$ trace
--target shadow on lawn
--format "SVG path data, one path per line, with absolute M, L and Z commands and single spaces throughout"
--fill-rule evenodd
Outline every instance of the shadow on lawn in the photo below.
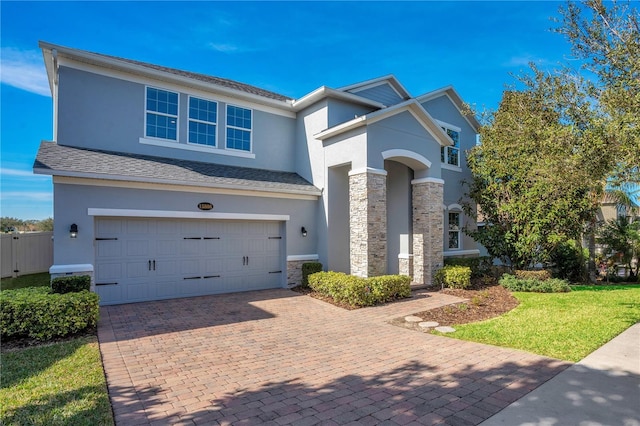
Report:
M 489 369 L 479 369 L 473 365 L 462 365 L 445 370 L 438 366 L 416 361 L 409 362 L 397 368 L 371 375 L 346 375 L 326 383 L 312 385 L 303 376 L 280 382 L 265 383 L 253 389 L 240 389 L 218 397 L 203 395 L 201 386 L 191 394 L 187 392 L 179 397 L 169 398 L 155 387 L 136 390 L 110 387 L 110 393 L 117 424 L 141 424 L 138 422 L 183 423 L 206 425 L 221 422 L 232 424 L 260 424 L 274 421 L 281 425 L 291 423 L 310 424 L 330 421 L 340 424 L 355 422 L 363 424 L 378 424 L 389 420 L 394 424 L 405 424 L 414 421 L 421 424 L 434 424 L 438 422 L 460 425 L 475 425 L 495 414 L 511 403 L 522 397 L 566 368 L 570 365 L 554 359 L 544 359 L 533 364 L 524 365 L 508 361 Z M 206 384 L 206 376 L 192 386 Z M 567 399 L 568 405 L 576 401 Z M 214 385 L 211 395 L 215 393 Z
M 15 409 L 7 410 L 0 418 L 0 425 L 46 425 L 50 426 L 59 425 L 113 425 L 112 411 L 103 386 L 86 386 L 71 391 L 48 395 L 31 401 Z M 74 408 L 79 404 L 87 405 L 84 409 Z

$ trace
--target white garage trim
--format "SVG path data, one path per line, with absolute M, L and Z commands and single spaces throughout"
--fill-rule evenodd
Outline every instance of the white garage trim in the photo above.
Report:
M 316 261 L 320 258 L 318 254 L 306 254 L 304 255 L 291 255 L 287 256 L 287 261 Z
M 232 213 L 202 212 L 176 211 L 152 210 L 122 209 L 88 208 L 88 216 L 128 217 L 167 218 L 213 219 L 224 220 L 244 220 L 267 221 L 286 221 L 290 220 L 290 215 L 260 214 Z

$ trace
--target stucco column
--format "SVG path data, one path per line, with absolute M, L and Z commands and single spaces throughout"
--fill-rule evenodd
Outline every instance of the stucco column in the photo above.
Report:
M 386 191 L 386 170 L 369 169 L 363 170 L 352 170 L 349 174 L 350 231 L 350 256 L 351 274 L 362 277 L 380 276 L 386 274 L 387 258 Z
M 444 181 L 436 178 L 413 179 L 412 184 L 413 228 L 413 281 L 419 283 L 429 285 L 433 284 L 432 280 L 436 271 L 443 266 L 444 215 L 443 210 L 443 191 Z

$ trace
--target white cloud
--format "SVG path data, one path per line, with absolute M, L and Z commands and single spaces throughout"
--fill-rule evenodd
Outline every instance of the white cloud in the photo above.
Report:
M 212 43 L 214 42 L 208 44 L 209 48 L 224 53 L 228 53 L 235 52 L 239 50 L 239 47 L 235 45 L 229 44 Z
M 3 202 L 15 200 L 21 201 L 25 201 L 29 200 L 34 201 L 50 201 L 54 198 L 52 192 L 40 191 L 28 192 L 30 191 L 3 191 L 1 197 Z
M 27 50 L 23 51 L 12 48 L 3 47 L 0 52 L 0 81 L 5 84 L 43 96 L 51 96 L 45 68 L 43 63 L 42 54 L 38 51 Z
M 40 178 L 48 178 L 51 176 L 45 175 L 35 175 L 32 171 L 28 170 L 14 169 L 6 168 L 0 168 L 0 176 L 5 177 L 9 176 L 13 177 L 17 177 Z
M 508 67 L 527 67 L 531 63 L 533 63 L 540 66 L 544 66 L 548 64 L 548 60 L 542 58 L 538 58 L 532 55 L 524 54 L 525 55 L 514 56 L 504 63 L 503 62 L 503 66 Z

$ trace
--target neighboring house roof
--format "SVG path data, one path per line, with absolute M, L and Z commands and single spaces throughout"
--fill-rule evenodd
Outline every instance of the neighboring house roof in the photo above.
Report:
M 474 115 L 465 107 L 465 103 L 453 86 L 449 85 L 449 86 L 444 87 L 417 97 L 418 102 L 422 103 L 439 97 L 444 95 L 448 96 L 460 112 L 475 131 L 478 132 L 481 127 L 480 123 Z
M 446 146 L 454 144 L 451 139 L 422 106 L 414 99 L 410 99 L 406 101 L 387 108 L 381 109 L 365 115 L 360 116 L 348 121 L 327 129 L 313 136 L 318 139 L 323 140 L 336 136 L 359 127 L 371 124 L 406 111 L 410 112 L 427 131 L 439 142 L 441 146 Z
M 144 69 L 178 77 L 184 77 L 231 90 L 273 100 L 291 103 L 292 99 L 286 96 L 270 91 L 253 86 L 228 79 L 201 74 L 133 60 L 56 45 L 41 41 L 40 40 L 39 45 L 46 57 L 51 55 L 51 61 L 45 60 L 46 65 L 49 78 L 51 84 L 54 77 L 54 70 L 51 64 L 56 59 L 54 55 L 61 55 L 77 61 L 103 66 L 110 68 L 119 68 L 130 72 L 139 73 Z
M 61 176 L 172 184 L 248 190 L 290 193 L 319 196 L 322 192 L 296 173 L 266 170 L 168 158 L 70 147 L 51 142 L 42 142 L 34 164 L 34 173 Z

